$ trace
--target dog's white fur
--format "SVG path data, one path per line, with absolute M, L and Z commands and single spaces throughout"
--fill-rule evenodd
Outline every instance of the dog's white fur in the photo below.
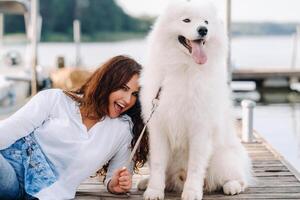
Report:
M 151 112 L 152 102 L 160 86 L 162 87 L 159 99 L 159 104 L 148 126 L 150 134 L 150 177 L 149 182 L 144 180 L 138 185 L 139 189 L 147 189 L 144 194 L 144 199 L 164 199 L 164 189 L 175 191 L 182 191 L 182 199 L 187 200 L 203 199 L 203 188 L 210 191 L 222 188 L 225 194 L 237 194 L 243 191 L 251 178 L 251 163 L 247 154 L 236 135 L 227 82 L 227 75 L 225 62 L 226 58 L 226 36 L 223 25 L 216 16 L 216 10 L 211 3 L 185 2 L 173 2 L 158 19 L 148 39 L 149 45 L 147 61 L 142 72 L 140 82 L 142 87 L 141 92 L 141 97 L 143 117 L 147 119 Z M 198 38 L 197 27 L 206 25 L 208 32 L 204 48 L 208 59 L 205 64 L 196 64 L 187 49 L 178 41 L 178 35 L 182 35 L 191 40 Z M 182 21 L 187 18 L 191 19 L 190 24 Z M 206 19 L 210 24 L 204 24 Z

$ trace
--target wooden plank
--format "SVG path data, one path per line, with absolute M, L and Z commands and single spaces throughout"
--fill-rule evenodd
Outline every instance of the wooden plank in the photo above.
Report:
M 285 177 L 281 177 L 280 180 L 282 182 L 299 182 L 297 178 L 293 176 L 287 176 Z M 258 179 L 261 181 L 270 180 L 275 181 L 273 180 L 278 180 L 278 178 L 276 177 L 262 177 Z
M 256 179 L 242 194 L 231 196 L 226 196 L 220 191 L 209 194 L 205 194 L 203 199 L 207 200 L 216 199 L 220 200 L 241 199 L 266 199 L 271 200 L 280 199 L 291 200 L 300 199 L 300 182 L 288 168 L 280 161 L 280 157 L 276 156 L 260 141 L 258 143 L 244 144 L 252 160 L 253 168 L 253 173 Z M 138 175 L 133 176 L 134 187 L 129 196 L 125 195 L 115 195 L 108 193 L 98 177 L 88 179 L 81 184 L 76 195 L 76 199 L 94 200 L 97 199 L 105 200 L 126 199 L 131 200 L 142 199 L 143 191 L 137 191 L 136 186 L 138 181 L 149 174 L 149 170 L 146 164 L 145 167 L 140 170 Z M 172 193 L 166 193 L 165 200 L 180 200 L 180 194 Z
M 267 166 L 269 167 L 263 166 L 257 166 L 253 167 L 253 170 L 256 172 L 263 172 L 261 171 L 268 172 L 285 172 L 289 171 L 287 167 L 283 166 Z
M 242 192 L 242 194 L 231 196 L 227 196 L 219 194 L 217 195 L 210 195 L 204 196 L 204 199 L 207 200 L 216 199 L 220 200 L 237 199 L 274 199 L 300 199 L 300 193 L 291 193 L 273 194 L 266 193 L 262 194 L 243 194 Z
M 221 194 L 204 194 L 204 200 L 207 199 L 207 200 L 214 199 L 226 200 L 231 199 L 284 199 L 300 199 L 300 193 L 296 191 L 297 192 L 294 192 L 290 190 L 289 192 L 277 193 L 271 193 L 260 191 L 262 193 L 248 193 L 246 192 L 238 195 L 230 196 Z M 142 195 L 141 193 L 131 194 L 130 196 L 124 195 L 114 195 L 107 193 L 102 192 L 104 193 L 93 193 L 95 194 L 87 193 L 81 193 L 75 198 L 78 199 L 89 199 L 87 198 L 94 199 L 103 199 L 107 200 L 112 199 L 142 199 Z M 166 193 L 165 198 L 166 199 L 173 200 L 177 199 L 180 200 L 180 194 L 168 193 Z M 80 198 L 77 197 L 82 197 Z
M 288 187 L 267 187 L 269 188 L 261 187 L 250 187 L 246 189 L 244 193 L 247 194 L 251 194 L 256 193 L 254 194 L 261 193 L 299 193 L 300 189 L 300 187 L 298 186 L 292 186 Z

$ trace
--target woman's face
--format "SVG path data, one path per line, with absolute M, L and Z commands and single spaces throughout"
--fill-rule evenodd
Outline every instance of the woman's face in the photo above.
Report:
M 119 116 L 124 112 L 130 109 L 135 103 L 136 102 L 139 90 L 138 79 L 138 75 L 136 74 L 132 76 L 132 78 L 126 84 L 122 86 L 122 88 L 116 91 L 112 92 L 109 96 L 108 115 L 111 118 L 115 118 Z

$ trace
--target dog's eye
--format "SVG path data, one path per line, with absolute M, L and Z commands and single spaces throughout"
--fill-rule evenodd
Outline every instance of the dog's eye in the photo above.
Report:
M 192 21 L 188 18 L 187 18 L 182 21 L 186 23 L 188 23 Z
M 207 20 L 203 21 L 206 22 L 204 23 L 208 25 L 208 21 Z

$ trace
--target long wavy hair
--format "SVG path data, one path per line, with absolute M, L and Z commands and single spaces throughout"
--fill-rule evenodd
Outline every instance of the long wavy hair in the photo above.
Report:
M 141 65 L 131 58 L 121 55 L 112 58 L 99 67 L 79 89 L 72 91 L 65 91 L 63 92 L 78 103 L 80 108 L 85 115 L 85 117 L 95 120 L 103 120 L 108 114 L 109 95 L 114 92 L 120 89 L 136 74 L 140 75 Z M 131 142 L 131 148 L 133 148 L 143 128 L 144 124 L 141 115 L 141 106 L 138 97 L 133 107 L 121 114 L 126 114 L 130 116 L 133 123 L 132 134 L 133 132 L 133 138 Z M 138 171 L 138 168 L 142 167 L 147 160 L 147 156 L 149 151 L 148 146 L 148 135 L 146 131 L 143 137 L 134 159 L 134 171 Z M 109 163 L 108 163 L 98 172 L 102 175 L 106 174 Z

